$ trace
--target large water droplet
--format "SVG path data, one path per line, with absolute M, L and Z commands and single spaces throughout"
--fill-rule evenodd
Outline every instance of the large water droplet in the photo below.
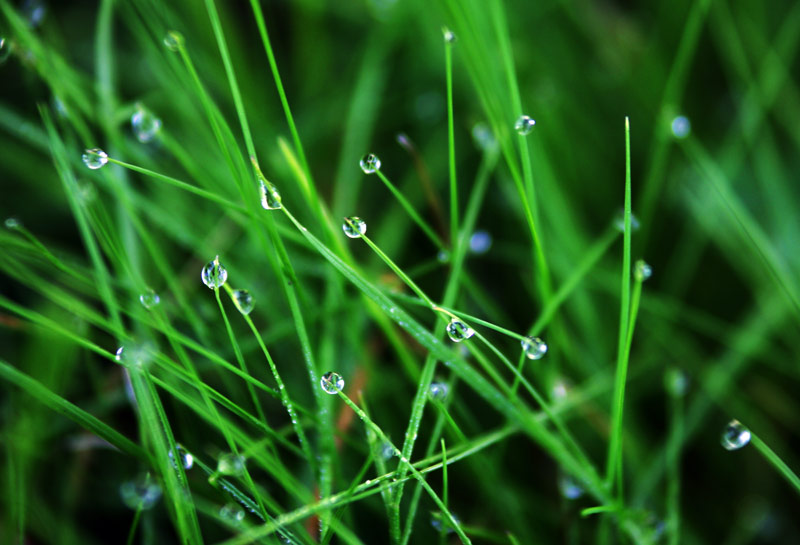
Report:
M 730 451 L 740 449 L 749 443 L 751 438 L 751 434 L 749 430 L 738 421 L 734 419 L 729 422 L 723 431 L 721 438 L 721 444 L 725 449 Z
M 47 6 L 43 0 L 24 0 L 20 7 L 20 13 L 29 28 L 36 28 L 41 25 L 47 12 Z
M 469 242 L 469 248 L 472 253 L 479 254 L 484 254 L 491 248 L 492 242 L 492 237 L 486 230 L 476 230 L 471 236 Z
M 203 282 L 208 288 L 213 289 L 218 288 L 224 285 L 227 279 L 228 274 L 226 269 L 219 263 L 219 256 L 216 256 L 215 259 L 206 264 L 201 271 L 201 278 Z
M 180 32 L 173 30 L 168 31 L 163 41 L 164 45 L 171 51 L 178 51 L 182 47 L 184 43 L 184 37 Z
M 517 120 L 514 126 L 514 128 L 519 134 L 524 136 L 529 134 L 533 129 L 536 123 L 532 118 L 526 115 L 521 115 Z
M 259 184 L 259 191 L 261 204 L 264 209 L 271 210 L 280 209 L 282 206 L 281 202 L 282 200 L 280 194 L 275 185 L 270 182 L 262 175 L 258 172 Z
M 646 280 L 651 277 L 652 273 L 652 267 L 644 261 L 640 259 L 635 262 L 634 269 L 634 277 L 637 282 L 642 282 Z
M 559 476 L 558 484 L 559 490 L 563 497 L 570 500 L 574 500 L 579 498 L 584 494 L 584 490 L 574 478 L 564 473 Z
M 12 230 L 20 228 L 22 225 L 20 221 L 16 218 L 14 217 L 10 217 L 5 220 L 4 224 L 6 228 Z
M 475 332 L 473 329 L 468 326 L 462 321 L 457 318 L 452 318 L 446 327 L 447 334 L 452 341 L 457 342 L 461 342 L 473 336 Z
M 450 29 L 444 28 L 443 31 L 444 40 L 449 43 L 453 43 L 457 42 L 458 39 L 454 32 L 453 33 Z
M 0 65 L 4 62 L 10 57 L 11 51 L 11 44 L 9 40 L 4 37 L 0 37 Z
M 372 174 L 379 170 L 381 166 L 381 162 L 377 155 L 373 154 L 366 154 L 360 161 L 360 166 L 363 172 L 367 174 Z
M 691 124 L 688 118 L 682 115 L 674 118 L 671 124 L 671 130 L 674 137 L 678 139 L 683 139 L 689 136 L 691 129 Z
M 624 232 L 625 228 L 624 215 L 624 210 L 618 210 L 613 219 L 613 224 L 616 230 L 620 232 Z M 640 223 L 637 217 L 631 212 L 631 216 L 630 220 L 631 224 L 631 229 L 632 233 L 638 231 L 640 227 Z
M 355 215 L 344 219 L 342 227 L 344 233 L 350 238 L 358 238 L 366 233 L 367 225 L 365 221 Z
M 154 347 L 148 342 L 142 342 L 140 343 L 133 342 L 119 347 L 115 354 L 115 360 L 127 366 L 143 368 L 148 366 L 153 359 Z
M 138 297 L 141 303 L 145 308 L 150 309 L 156 306 L 160 303 L 160 296 L 153 290 L 147 287 L 147 290 Z
M 248 315 L 254 309 L 254 299 L 250 293 L 247 290 L 241 289 L 239 290 L 235 290 L 232 294 L 233 302 L 241 314 Z
M 233 502 L 229 502 L 220 508 L 219 513 L 220 517 L 230 522 L 237 523 L 243 521 L 245 517 L 245 512 L 243 508 L 239 505 Z
M 665 388 L 668 393 L 674 397 L 680 397 L 686 394 L 688 387 L 688 379 L 686 375 L 682 370 L 675 368 L 669 368 L 665 374 L 664 381 Z
M 429 387 L 429 396 L 433 399 L 437 400 L 442 401 L 446 399 L 449 393 L 449 387 L 446 383 L 442 382 L 432 382 Z
M 334 395 L 343 389 L 345 384 L 344 379 L 338 373 L 332 372 L 327 372 L 321 377 L 320 384 L 323 390 L 324 391 L 329 394 Z
M 525 355 L 528 359 L 537 360 L 542 358 L 546 354 L 548 347 L 546 343 L 541 338 L 533 336 L 529 336 L 521 341 L 521 346 Z
M 100 168 L 107 164 L 108 160 L 108 155 L 102 150 L 98 148 L 94 148 L 92 149 L 86 149 L 82 155 L 82 159 L 85 165 L 90 169 L 95 170 Z
M 175 446 L 175 450 L 177 451 L 177 458 L 184 469 L 187 470 L 191 469 L 193 467 L 194 461 L 193 455 L 186 450 L 181 444 L 177 443 Z M 169 451 L 169 457 L 173 465 L 173 467 L 177 467 L 176 462 L 176 457 L 174 451 Z
M 147 110 L 142 106 L 138 105 L 136 110 L 131 117 L 131 123 L 133 131 L 136 137 L 140 142 L 145 143 L 150 142 L 160 131 L 162 124 L 161 120 L 151 112 Z
M 160 498 L 162 493 L 161 488 L 150 474 L 146 473 L 130 481 L 124 482 L 120 487 L 120 495 L 124 504 L 128 507 L 135 510 L 147 510 L 153 507 Z
M 217 468 L 218 473 L 225 475 L 237 476 L 243 473 L 245 468 L 245 456 L 232 453 L 226 453 L 219 458 Z

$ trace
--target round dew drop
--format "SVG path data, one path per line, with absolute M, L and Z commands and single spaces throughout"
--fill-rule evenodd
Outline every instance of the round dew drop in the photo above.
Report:
M 86 149 L 82 155 L 82 160 L 89 169 L 95 170 L 100 168 L 107 164 L 108 160 L 108 155 L 102 150 L 98 148 Z
M 242 474 L 245 468 L 245 458 L 244 456 L 231 453 L 226 453 L 218 459 L 217 470 L 220 474 L 234 476 Z
M 132 114 L 131 119 L 132 129 L 137 139 L 142 143 L 147 143 L 154 139 L 160 131 L 162 124 L 161 120 L 143 107 L 139 106 L 136 111 Z
M 537 360 L 542 358 L 546 354 L 548 347 L 546 343 L 541 338 L 532 336 L 529 336 L 521 341 L 521 346 L 525 355 L 528 359 Z
M 366 154 L 360 161 L 360 167 L 365 174 L 372 174 L 378 171 L 381 166 L 381 162 L 377 155 L 373 154 Z
M 226 269 L 219 263 L 219 256 L 216 256 L 215 259 L 206 264 L 201 271 L 201 278 L 204 284 L 210 289 L 218 288 L 224 285 L 227 279 L 228 274 Z
M 429 387 L 429 396 L 433 399 L 437 400 L 442 401 L 448 397 L 449 391 L 449 387 L 446 383 L 440 382 L 432 382 Z
M 673 136 L 677 139 L 682 139 L 686 138 L 690 135 L 691 129 L 691 124 L 688 118 L 682 115 L 674 118 L 671 124 L 671 129 Z
M 652 267 L 643 260 L 637 260 L 634 266 L 634 277 L 637 282 L 642 282 L 646 280 L 651 277 L 652 273 Z
M 327 372 L 321 377 L 320 384 L 323 390 L 324 391 L 329 394 L 334 395 L 343 389 L 345 384 L 344 379 L 338 373 L 332 372 Z
M 250 314 L 254 307 L 254 299 L 250 293 L 246 290 L 241 289 L 233 291 L 232 297 L 235 305 L 241 314 L 246 315 Z
M 615 215 L 613 220 L 613 224 L 616 230 L 624 233 L 625 229 L 624 210 L 620 209 Z M 632 213 L 631 214 L 630 220 L 631 224 L 631 229 L 632 233 L 638 231 L 640 228 L 640 223 L 637 217 Z
M 751 432 L 737 420 L 734 419 L 729 422 L 723 431 L 721 438 L 721 444 L 725 449 L 730 451 L 740 449 L 749 443 L 751 438 Z
M 558 482 L 558 486 L 562 496 L 569 500 L 574 500 L 579 498 L 584 495 L 584 490 L 575 479 L 568 475 L 562 473 L 559 478 Z
M 471 236 L 469 242 L 469 248 L 472 253 L 477 254 L 485 254 L 491 248 L 492 242 L 492 237 L 486 230 L 476 230 Z
M 245 512 L 243 508 L 237 504 L 232 502 L 229 502 L 220 508 L 219 514 L 221 518 L 234 523 L 243 521 L 245 517 Z
M 259 176 L 259 193 L 262 207 L 267 210 L 274 210 L 282 208 L 281 199 L 282 201 L 280 194 L 275 186 L 260 175 Z
M 464 323 L 465 322 L 453 317 L 446 327 L 446 331 L 449 338 L 454 342 L 461 342 L 473 336 L 475 331 Z
M 184 470 L 188 470 L 192 468 L 194 463 L 194 459 L 192 454 L 187 451 L 180 443 L 176 444 L 175 452 L 177 452 L 177 458 Z M 174 467 L 177 467 L 176 462 L 176 456 L 174 452 L 170 451 L 168 455 Z
M 160 498 L 162 494 L 162 490 L 149 473 L 140 476 L 133 480 L 125 482 L 120 486 L 120 495 L 124 504 L 131 509 L 138 510 L 147 510 L 152 508 Z
M 664 385 L 667 392 L 674 397 L 681 397 L 685 395 L 688 389 L 689 383 L 686 373 L 679 369 L 675 368 L 671 368 L 666 371 L 664 378 Z
M 517 133 L 521 135 L 525 136 L 531 133 L 536 123 L 533 119 L 526 115 L 521 115 L 515 123 L 514 127 Z
M 145 308 L 150 309 L 156 306 L 160 303 L 160 296 L 152 289 L 148 288 L 148 289 L 138 297 L 141 303 Z
M 358 238 L 365 234 L 367 229 L 367 225 L 365 221 L 355 215 L 344 219 L 342 227 L 344 234 L 350 238 Z
M 13 217 L 10 217 L 5 220 L 4 224 L 6 228 L 11 230 L 20 228 L 21 227 L 21 223 L 17 218 Z
M 458 39 L 454 32 L 453 32 L 449 29 L 445 28 L 443 31 L 444 39 L 446 42 L 451 44 L 455 43 L 459 40 Z
M 168 31 L 163 41 L 164 44 L 170 51 L 177 52 L 184 43 L 184 37 L 180 32 L 173 30 L 170 31 Z

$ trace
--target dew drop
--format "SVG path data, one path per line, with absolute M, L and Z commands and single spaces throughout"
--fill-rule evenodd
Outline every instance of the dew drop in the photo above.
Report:
M 147 143 L 154 139 L 161 129 L 162 121 L 151 112 L 139 104 L 136 110 L 131 117 L 131 123 L 132 129 L 137 139 L 142 143 Z
M 275 185 L 270 182 L 259 172 L 257 172 L 259 183 L 259 193 L 262 207 L 267 210 L 272 210 L 281 209 L 282 207 L 281 200 L 282 202 L 281 196 Z
M 442 249 L 437 254 L 437 261 L 440 263 L 448 263 L 450 260 L 450 252 L 446 250 Z
M 173 30 L 168 31 L 163 41 L 164 45 L 171 51 L 177 52 L 182 47 L 184 43 L 184 37 L 180 32 Z
M 725 449 L 730 451 L 740 449 L 749 443 L 751 438 L 751 432 L 737 420 L 735 419 L 729 422 L 723 431 L 721 438 L 721 444 Z
M 381 162 L 377 155 L 373 154 L 366 154 L 360 161 L 360 167 L 365 174 L 372 174 L 378 171 L 381 166 Z
M 640 259 L 635 262 L 634 267 L 634 277 L 637 282 L 642 282 L 646 280 L 652 276 L 652 267 L 644 261 Z
M 384 460 L 388 460 L 395 456 L 395 451 L 391 444 L 387 442 L 382 444 L 381 451 L 381 455 Z
M 218 288 L 224 285 L 227 279 L 228 274 L 226 269 L 219 263 L 219 256 L 216 256 L 215 259 L 206 264 L 201 271 L 201 278 L 203 282 L 208 288 L 213 289 Z
M 149 365 L 153 358 L 154 348 L 149 342 L 138 343 L 134 342 L 127 345 L 120 346 L 115 353 L 115 360 L 126 366 L 131 367 L 145 368 Z
M 192 454 L 187 451 L 181 444 L 177 443 L 175 446 L 175 450 L 177 453 L 177 458 L 180 462 L 181 466 L 186 470 L 192 469 L 194 463 L 194 459 Z M 177 467 L 175 460 L 176 458 L 174 451 L 169 451 L 169 458 L 173 465 L 173 467 Z
M 488 125 L 482 122 L 479 122 L 474 125 L 471 132 L 473 141 L 478 149 L 485 151 L 489 151 L 495 148 L 497 144 L 496 140 L 491 130 Z
M 365 221 L 355 215 L 344 219 L 342 227 L 344 234 L 350 238 L 358 238 L 365 234 L 367 229 L 367 225 Z
M 120 495 L 124 504 L 128 507 L 135 510 L 147 510 L 152 508 L 160 498 L 162 494 L 162 490 L 153 477 L 148 473 L 139 476 L 135 479 L 124 482 L 120 487 Z
M 450 29 L 444 28 L 443 30 L 444 40 L 448 43 L 452 44 L 457 42 L 458 40 L 457 36 Z
M 245 466 L 245 456 L 232 453 L 226 453 L 219 458 L 217 468 L 218 473 L 225 475 L 236 476 L 240 475 L 244 472 Z
M 562 496 L 567 499 L 572 500 L 580 498 L 584 494 L 584 490 L 573 477 L 563 473 L 559 477 L 558 484 L 559 490 Z
M 678 139 L 682 139 L 686 138 L 690 135 L 691 129 L 691 124 L 688 118 L 682 115 L 674 118 L 671 123 L 671 130 L 674 137 Z
M 438 511 L 435 512 L 431 512 L 431 525 L 438 531 L 443 531 L 448 534 L 455 532 L 451 522 L 447 516 Z M 453 513 L 451 513 L 456 522 L 456 523 L 460 524 L 460 518 Z
M 5 220 L 4 224 L 6 228 L 12 230 L 20 228 L 22 225 L 20 221 L 16 218 L 14 217 L 10 217 Z
M 145 308 L 150 309 L 156 306 L 160 303 L 160 296 L 152 289 L 148 288 L 148 289 L 138 297 L 141 303 Z
M 47 11 L 47 6 L 43 0 L 24 0 L 21 5 L 20 9 L 20 13 L 29 28 L 33 29 L 39 27 L 43 21 Z
M 485 254 L 491 248 L 492 242 L 492 237 L 486 230 L 478 230 L 473 233 L 469 241 L 469 248 L 472 253 L 477 254 Z
M 429 387 L 429 396 L 433 399 L 440 401 L 446 399 L 449 393 L 449 387 L 446 383 L 440 382 L 432 382 Z
M 230 522 L 238 523 L 244 520 L 245 516 L 245 512 L 243 508 L 239 505 L 233 502 L 229 502 L 220 508 L 219 513 L 220 517 Z
M 61 99 L 60 97 L 54 94 L 51 98 L 51 104 L 53 109 L 60 118 L 69 118 L 69 111 L 65 103 Z
M 86 149 L 82 155 L 82 159 L 85 165 L 90 169 L 95 170 L 100 168 L 107 164 L 108 160 L 108 155 L 102 150 L 98 148 L 94 148 L 92 149 Z
M 11 45 L 9 40 L 4 37 L 0 37 L 0 64 L 4 63 L 11 55 Z
M 674 397 L 681 397 L 685 395 L 688 389 L 688 379 L 686 375 L 682 370 L 675 368 L 671 368 L 666 371 L 664 378 L 664 384 L 667 392 Z
M 618 210 L 613 219 L 614 228 L 620 232 L 624 232 L 625 228 L 624 214 L 624 210 Z M 637 217 L 632 213 L 630 218 L 631 226 L 631 231 L 634 232 L 638 231 L 640 227 L 640 223 Z
M 338 373 L 332 372 L 327 372 L 321 377 L 320 384 L 323 390 L 324 391 L 329 394 L 334 395 L 343 389 L 345 384 L 344 379 Z
M 117 350 L 115 354 L 115 360 L 119 362 L 121 362 L 123 358 L 124 348 L 124 347 L 120 346 Z
M 525 136 L 531 133 L 536 123 L 533 119 L 526 115 L 521 115 L 517 120 L 514 126 L 516 132 L 521 135 Z
M 465 322 L 453 317 L 446 327 L 447 336 L 454 342 L 461 342 L 473 336 L 475 331 L 464 323 Z
M 548 347 L 546 343 L 541 338 L 533 336 L 529 336 L 521 341 L 521 346 L 525 355 L 528 359 L 537 360 L 542 358 L 546 354 Z
M 254 307 L 254 299 L 250 293 L 247 290 L 242 289 L 236 290 L 231 294 L 235 305 L 241 314 L 246 315 L 250 314 Z

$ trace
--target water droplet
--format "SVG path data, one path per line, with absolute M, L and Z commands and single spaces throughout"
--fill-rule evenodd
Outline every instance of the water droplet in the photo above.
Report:
M 680 397 L 686 394 L 688 387 L 688 379 L 686 375 L 682 370 L 675 368 L 671 368 L 666 371 L 664 378 L 665 390 L 674 397 Z
M 94 185 L 87 183 L 79 183 L 77 188 L 76 197 L 84 206 L 90 204 L 96 197 L 96 191 Z
M 29 28 L 33 29 L 41 25 L 47 12 L 47 6 L 43 0 L 24 0 L 21 5 L 20 9 L 20 13 Z
M 248 315 L 254 309 L 254 299 L 250 293 L 247 290 L 241 289 L 233 291 L 232 296 L 233 302 L 241 314 Z
M 563 473 L 559 477 L 558 484 L 559 490 L 563 497 L 570 500 L 574 500 L 579 498 L 584 494 L 584 490 L 573 477 Z
M 625 225 L 624 218 L 624 210 L 621 209 L 617 211 L 614 217 L 613 222 L 614 227 L 620 232 L 624 232 Z M 630 220 L 631 224 L 631 229 L 632 233 L 638 231 L 640 227 L 640 223 L 637 217 L 631 212 L 631 216 Z
M 153 290 L 147 287 L 147 290 L 138 297 L 141 303 L 145 308 L 150 309 L 156 306 L 160 303 L 160 296 Z
M 194 461 L 193 455 L 186 450 L 181 444 L 177 443 L 175 446 L 175 450 L 177 453 L 177 457 L 180 463 L 185 470 L 189 470 L 193 467 Z M 169 457 L 174 467 L 177 467 L 175 461 L 176 457 L 174 451 L 169 451 Z
M 232 453 L 226 453 L 219 458 L 217 468 L 218 473 L 225 475 L 237 476 L 243 473 L 245 468 L 245 456 Z
M 515 130 L 521 135 L 525 136 L 531 133 L 536 123 L 533 119 L 526 115 L 523 115 L 519 117 L 514 126 Z
M 541 338 L 532 336 L 529 336 L 521 341 L 521 346 L 525 355 L 528 359 L 537 360 L 542 358 L 546 354 L 548 347 L 546 343 Z
M 472 137 L 476 147 L 484 151 L 489 151 L 495 148 L 497 143 L 491 130 L 488 125 L 482 122 L 474 124 L 472 131 Z
M 163 41 L 164 45 L 171 51 L 178 51 L 182 47 L 184 43 L 184 37 L 180 32 L 173 30 L 168 31 Z
M 365 174 L 372 174 L 378 171 L 381 166 L 381 162 L 377 155 L 373 154 L 366 154 L 360 161 L 360 167 Z
M 10 217 L 5 220 L 4 224 L 6 228 L 11 229 L 17 229 L 21 227 L 21 223 L 17 218 L 13 217 Z
M 0 65 L 4 62 L 10 57 L 11 53 L 11 44 L 9 40 L 4 37 L 0 37 Z
M 644 261 L 640 259 L 635 262 L 634 267 L 634 277 L 637 282 L 642 282 L 646 280 L 651 277 L 652 273 L 652 267 Z
M 365 221 L 355 215 L 344 219 L 342 228 L 344 233 L 350 238 L 358 238 L 366 233 L 367 225 Z
M 454 529 L 450 520 L 448 516 L 445 515 L 438 511 L 434 512 L 431 512 L 431 524 L 437 531 L 441 531 L 444 527 L 444 532 L 448 534 L 454 532 Z M 456 522 L 456 523 L 460 524 L 460 518 L 453 513 L 451 513 Z
M 469 248 L 472 253 L 479 254 L 484 254 L 489 250 L 492 244 L 492 237 L 486 230 L 478 230 L 473 233 L 469 241 Z
M 334 395 L 343 389 L 345 384 L 344 379 L 338 373 L 332 372 L 327 372 L 321 377 L 320 384 L 322 388 L 326 393 Z
M 133 131 L 136 137 L 140 142 L 145 143 L 149 142 L 157 135 L 161 128 L 162 124 L 161 120 L 151 112 L 147 110 L 141 105 L 137 105 L 137 110 L 131 115 L 131 123 Z
M 456 35 L 450 29 L 444 28 L 443 30 L 444 40 L 449 43 L 453 43 L 457 42 L 458 39 Z
M 149 342 L 145 342 L 139 343 L 133 342 L 119 347 L 115 354 L 115 360 L 127 366 L 143 368 L 149 365 L 153 358 L 154 348 Z
M 734 419 L 729 422 L 723 431 L 721 438 L 721 444 L 725 449 L 730 451 L 740 449 L 749 443 L 751 438 L 751 432 L 737 420 Z
M 120 495 L 124 504 L 128 507 L 135 510 L 147 510 L 153 507 L 161 497 L 162 492 L 160 487 L 148 472 L 130 481 L 124 482 L 120 487 Z
M 446 250 L 442 249 L 444 250 L 440 250 L 437 254 L 437 261 L 440 263 L 448 263 L 450 260 L 450 252 Z
M 116 361 L 121 362 L 123 357 L 124 347 L 120 346 L 117 350 L 115 354 L 115 357 Z
M 229 502 L 220 508 L 219 513 L 220 517 L 226 520 L 231 522 L 236 523 L 243 521 L 245 517 L 245 512 L 243 508 L 239 505 L 233 502 Z
M 206 264 L 201 271 L 201 278 L 203 282 L 208 288 L 213 289 L 218 288 L 224 285 L 227 279 L 228 274 L 226 269 L 219 263 L 219 256 L 216 256 L 215 259 Z
M 682 115 L 674 118 L 671 124 L 671 130 L 674 137 L 678 139 L 683 139 L 689 136 L 691 131 L 691 124 L 688 118 Z
M 262 208 L 269 210 L 273 210 L 282 208 L 281 200 L 281 196 L 275 185 L 270 182 L 259 172 L 257 172 L 259 183 L 259 191 Z
M 551 396 L 554 401 L 561 401 L 565 399 L 568 395 L 569 391 L 569 387 L 566 381 L 562 379 L 557 379 L 554 383 L 551 390 Z
M 108 160 L 108 155 L 102 150 L 98 148 L 94 148 L 92 149 L 86 149 L 82 155 L 82 159 L 85 165 L 90 169 L 95 170 L 100 168 L 107 164 Z
M 387 442 L 382 444 L 381 451 L 381 455 L 384 460 L 388 460 L 395 456 L 395 452 L 394 449 L 390 443 Z
M 473 329 L 468 326 L 462 321 L 453 317 L 446 327 L 447 336 L 454 342 L 461 342 L 472 337 L 475 333 Z
M 69 118 L 69 111 L 66 105 L 59 96 L 55 95 L 51 95 L 51 104 L 58 117 L 63 118 Z
M 449 387 L 446 383 L 440 382 L 432 382 L 429 387 L 429 396 L 433 399 L 437 400 L 442 401 L 448 397 L 449 391 Z

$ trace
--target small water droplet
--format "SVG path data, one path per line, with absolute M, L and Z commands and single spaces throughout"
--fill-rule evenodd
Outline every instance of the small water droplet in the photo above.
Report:
M 120 495 L 124 504 L 128 507 L 135 510 L 147 510 L 152 508 L 161 497 L 162 492 L 160 487 L 150 473 L 146 473 L 132 480 L 124 482 L 120 487 Z
M 381 455 L 384 460 L 388 460 L 395 456 L 395 452 L 394 449 L 390 443 L 386 442 L 382 444 L 381 451 Z
M 108 155 L 102 150 L 98 148 L 94 148 L 92 149 L 86 149 L 82 155 L 82 159 L 85 165 L 90 169 L 95 170 L 100 168 L 107 164 L 108 160 Z
M 445 534 L 453 533 L 454 529 L 450 520 L 449 517 L 438 511 L 434 511 L 436 512 L 431 512 L 431 524 L 437 531 L 441 531 L 444 529 Z M 460 524 L 460 518 L 453 513 L 452 512 L 453 519 L 455 519 L 456 523 Z
M 257 174 L 259 181 L 259 193 L 262 207 L 267 210 L 274 210 L 282 208 L 282 201 L 281 196 L 275 185 L 268 181 L 259 171 Z
M 186 450 L 180 443 L 176 443 L 175 448 L 176 453 L 177 451 L 177 457 L 180 463 L 185 470 L 189 470 L 193 467 L 194 461 L 193 455 Z M 169 451 L 168 455 L 173 465 L 173 467 L 177 467 L 175 461 L 176 457 L 174 451 Z
M 161 120 L 151 112 L 138 104 L 136 111 L 132 114 L 131 119 L 132 129 L 136 137 L 140 142 L 145 143 L 150 142 L 160 131 L 162 124 Z
M 167 33 L 163 41 L 164 45 L 171 51 L 177 52 L 182 47 L 184 43 L 184 39 L 183 35 L 179 32 L 174 30 L 167 31 Z
M 7 229 L 17 229 L 21 227 L 22 225 L 20 221 L 16 218 L 14 217 L 10 217 L 5 220 L 4 224 Z
M 624 215 L 624 210 L 618 210 L 613 219 L 613 224 L 615 228 L 620 232 L 624 232 L 625 228 Z M 631 224 L 631 229 L 632 233 L 638 231 L 640 227 L 640 223 L 637 217 L 631 212 L 631 216 L 630 220 Z
M 47 12 L 47 6 L 43 0 L 24 0 L 21 5 L 20 10 L 20 14 L 25 21 L 28 27 L 32 29 L 40 26 L 44 19 Z
M 143 342 L 139 343 L 133 342 L 126 345 L 120 346 L 115 353 L 115 360 L 127 366 L 142 368 L 147 367 L 153 359 L 154 347 L 148 342 Z
M 456 35 L 450 29 L 444 28 L 443 31 L 444 40 L 449 43 L 456 43 L 458 39 Z
M 9 40 L 4 37 L 0 37 L 0 64 L 4 63 L 11 55 L 11 44 Z
M 245 467 L 245 457 L 242 455 L 231 453 L 226 453 L 218 459 L 217 469 L 218 473 L 224 475 L 237 476 L 243 474 Z
M 442 249 L 444 250 L 440 250 L 437 254 L 437 261 L 440 263 L 448 263 L 450 260 L 450 252 L 446 250 Z
M 666 371 L 664 378 L 665 390 L 674 397 L 681 397 L 685 395 L 688 389 L 688 379 L 686 375 L 682 370 L 675 368 L 671 368 Z
M 464 323 L 465 322 L 453 317 L 446 327 L 447 336 L 454 342 L 461 342 L 473 336 L 475 331 Z
M 551 396 L 554 401 L 560 401 L 564 400 L 568 396 L 569 390 L 569 386 L 565 380 L 561 379 L 557 379 L 553 384 L 551 391 Z
M 442 382 L 432 382 L 429 387 L 429 396 L 433 399 L 437 400 L 442 401 L 446 399 L 449 393 L 449 387 L 446 383 Z
M 51 104 L 58 117 L 63 118 L 69 118 L 69 111 L 66 105 L 61 98 L 57 95 L 53 94 L 51 97 Z
M 160 303 L 160 296 L 153 290 L 147 287 L 147 290 L 138 297 L 141 303 L 145 308 L 150 309 L 156 306 Z
M 751 432 L 737 420 L 735 419 L 729 422 L 723 431 L 721 438 L 721 444 L 725 449 L 730 451 L 740 449 L 749 443 L 751 438 Z
M 559 477 L 558 484 L 559 490 L 562 496 L 567 499 L 572 500 L 577 499 L 584 495 L 584 490 L 574 478 L 569 475 L 562 473 Z
M 323 390 L 324 391 L 329 394 L 334 395 L 343 389 L 345 384 L 344 379 L 338 373 L 332 372 L 327 372 L 321 377 L 320 384 Z
M 688 118 L 682 115 L 681 115 L 674 118 L 671 123 L 671 130 L 674 137 L 678 139 L 682 139 L 686 138 L 690 135 L 691 129 L 691 124 Z
M 634 267 L 634 277 L 637 282 L 642 282 L 650 278 L 652 274 L 652 267 L 644 261 L 640 259 L 635 262 Z
M 521 341 L 521 346 L 525 355 L 528 359 L 537 360 L 542 358 L 546 354 L 548 347 L 546 343 L 541 338 L 533 336 L 529 336 Z
M 243 521 L 245 517 L 245 512 L 243 508 L 239 505 L 233 502 L 229 502 L 220 508 L 219 513 L 220 517 L 230 522 L 237 523 Z
M 477 254 L 483 254 L 489 251 L 492 244 L 492 237 L 486 230 L 477 230 L 471 235 L 469 242 L 469 248 L 472 253 Z
M 342 227 L 344 234 L 350 238 L 358 238 L 366 233 L 367 225 L 365 221 L 355 215 L 344 219 Z
M 491 130 L 488 125 L 482 122 L 479 122 L 474 125 L 472 129 L 472 138 L 477 148 L 484 151 L 489 151 L 495 148 L 497 144 L 496 140 Z
M 254 309 L 254 299 L 248 291 L 243 289 L 239 289 L 232 292 L 232 298 L 235 305 L 241 314 L 248 315 Z
M 228 274 L 226 269 L 219 263 L 219 256 L 216 256 L 215 259 L 206 264 L 201 271 L 201 278 L 203 282 L 208 288 L 213 289 L 218 288 L 224 285 L 227 279 Z
M 526 115 L 521 115 L 517 120 L 513 128 L 521 135 L 525 136 L 531 133 L 536 123 L 534 119 Z
M 372 174 L 378 171 L 381 167 L 381 162 L 377 155 L 373 154 L 366 154 L 360 161 L 360 167 L 365 174 Z

